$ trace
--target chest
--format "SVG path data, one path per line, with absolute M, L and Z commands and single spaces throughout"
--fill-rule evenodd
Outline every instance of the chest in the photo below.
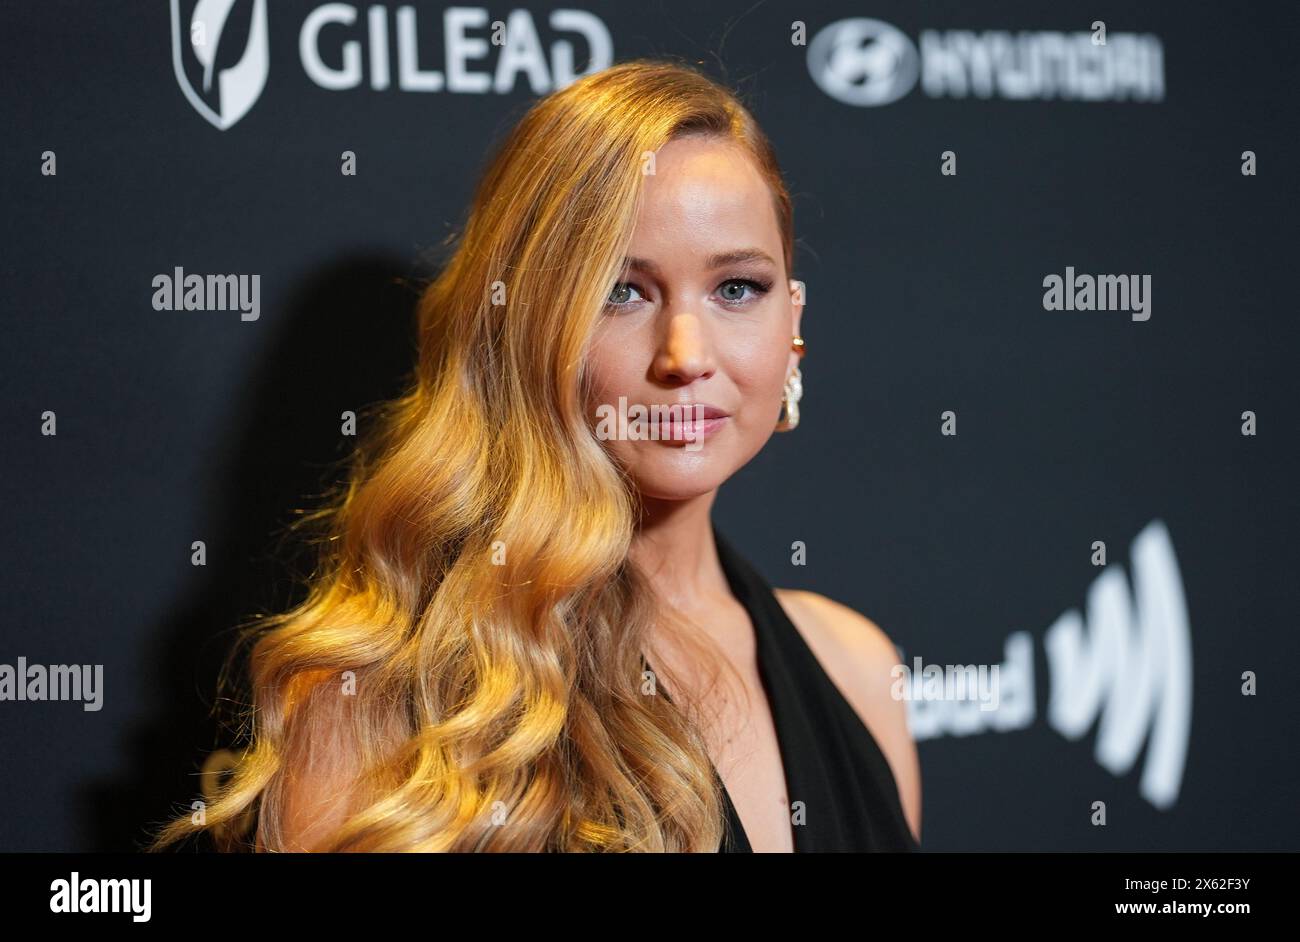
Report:
M 726 606 L 708 616 L 697 613 L 692 620 L 709 617 L 710 634 L 718 644 L 731 669 L 722 671 L 714 685 L 708 685 L 682 652 L 670 650 L 661 654 L 688 686 L 682 693 L 692 701 L 713 763 L 728 793 L 754 852 L 793 852 L 790 800 L 775 719 L 761 679 L 755 633 L 747 611 L 741 606 Z M 681 694 L 674 690 L 669 693 L 676 701 Z

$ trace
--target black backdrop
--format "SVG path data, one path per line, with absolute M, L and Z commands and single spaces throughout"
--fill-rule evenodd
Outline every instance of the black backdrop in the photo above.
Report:
M 614 61 L 654 54 L 695 59 L 742 91 L 774 141 L 796 198 L 799 277 L 807 283 L 804 419 L 722 489 L 715 519 L 774 584 L 813 589 L 861 610 L 889 632 L 910 664 L 1001 665 L 1001 709 L 913 701 L 924 783 L 924 845 L 928 850 L 1296 849 L 1296 554 L 1295 205 L 1295 22 L 1279 19 L 1287 5 L 833 2 L 581 3 L 585 18 L 542 3 L 471 9 L 462 27 L 446 4 L 356 6 L 356 22 L 324 24 L 307 51 L 337 76 L 352 41 L 361 68 L 352 87 L 323 88 L 302 58 L 301 34 L 320 2 L 235 2 L 215 50 L 211 86 L 171 7 L 188 23 L 195 2 L 43 3 L 5 6 L 2 170 L 5 310 L 0 663 L 103 664 L 103 704 L 0 701 L 0 850 L 126 849 L 171 803 L 190 800 L 216 671 L 237 618 L 293 600 L 292 562 L 270 540 L 348 446 L 338 416 L 395 393 L 411 358 L 412 276 L 459 218 L 491 143 L 562 74 L 566 48 L 581 72 L 606 39 Z M 155 309 L 154 277 L 175 271 L 260 275 L 260 311 Z M 1044 278 L 1075 272 L 1150 275 L 1150 312 L 1047 309 Z M 399 79 L 399 47 L 413 42 L 422 71 L 494 76 L 509 52 L 487 42 L 487 21 L 510 18 L 509 35 L 539 43 L 514 84 L 471 92 L 472 76 L 424 92 Z M 387 26 L 389 86 L 374 77 L 379 19 Z M 357 174 L 340 174 L 342 152 L 356 153 Z M 795 540 L 807 546 L 807 566 L 790 564 Z M 193 541 L 207 545 L 206 566 L 191 564 Z M 1093 47 L 1094 21 L 1105 22 L 1107 47 Z M 942 173 L 942 152 L 956 153 L 957 175 Z

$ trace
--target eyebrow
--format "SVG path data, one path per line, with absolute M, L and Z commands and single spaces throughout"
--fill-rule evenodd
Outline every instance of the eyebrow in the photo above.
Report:
M 755 261 L 766 261 L 772 264 L 776 264 L 770 255 L 757 248 L 747 248 L 714 254 L 706 260 L 706 267 L 710 270 L 744 262 Z M 641 270 L 656 275 L 660 273 L 658 266 L 651 260 L 628 256 L 625 260 L 625 267 Z

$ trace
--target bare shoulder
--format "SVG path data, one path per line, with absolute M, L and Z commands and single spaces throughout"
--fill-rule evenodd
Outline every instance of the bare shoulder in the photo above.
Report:
M 828 676 L 854 708 L 877 742 L 895 777 L 906 820 L 920 840 L 921 795 L 919 762 L 915 744 L 908 727 L 905 701 L 893 698 L 894 669 L 900 662 L 899 652 L 887 634 L 873 621 L 852 608 L 817 593 L 801 590 L 776 589 L 774 593 Z
M 887 634 L 873 621 L 850 607 L 819 594 L 803 590 L 775 589 L 775 594 L 811 647 L 814 639 L 807 636 L 811 631 L 817 642 L 846 654 L 854 653 L 873 662 L 888 660 L 890 668 L 899 661 L 897 650 Z

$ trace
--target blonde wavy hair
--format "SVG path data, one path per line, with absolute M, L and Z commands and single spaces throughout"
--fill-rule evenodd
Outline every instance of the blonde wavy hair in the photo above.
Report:
M 661 59 L 626 62 L 590 75 L 536 102 L 509 134 L 481 178 L 453 253 L 418 301 L 418 362 L 406 393 L 383 406 L 353 455 L 345 481 L 303 523 L 315 525 L 319 560 L 302 604 L 245 625 L 248 701 L 238 724 L 246 746 L 212 782 L 204 799 L 151 833 L 150 851 L 205 833 L 223 850 L 293 850 L 290 833 L 305 792 L 338 800 L 310 849 L 325 851 L 717 851 L 723 835 L 722 787 L 706 750 L 700 715 L 682 698 L 658 696 L 641 654 L 652 626 L 665 626 L 687 647 L 710 647 L 665 606 L 628 556 L 640 513 L 638 494 L 591 429 L 586 406 L 585 355 L 634 233 L 649 156 L 677 136 L 707 134 L 743 146 L 770 183 L 788 274 L 793 266 L 793 211 L 771 144 L 735 94 L 684 63 Z

